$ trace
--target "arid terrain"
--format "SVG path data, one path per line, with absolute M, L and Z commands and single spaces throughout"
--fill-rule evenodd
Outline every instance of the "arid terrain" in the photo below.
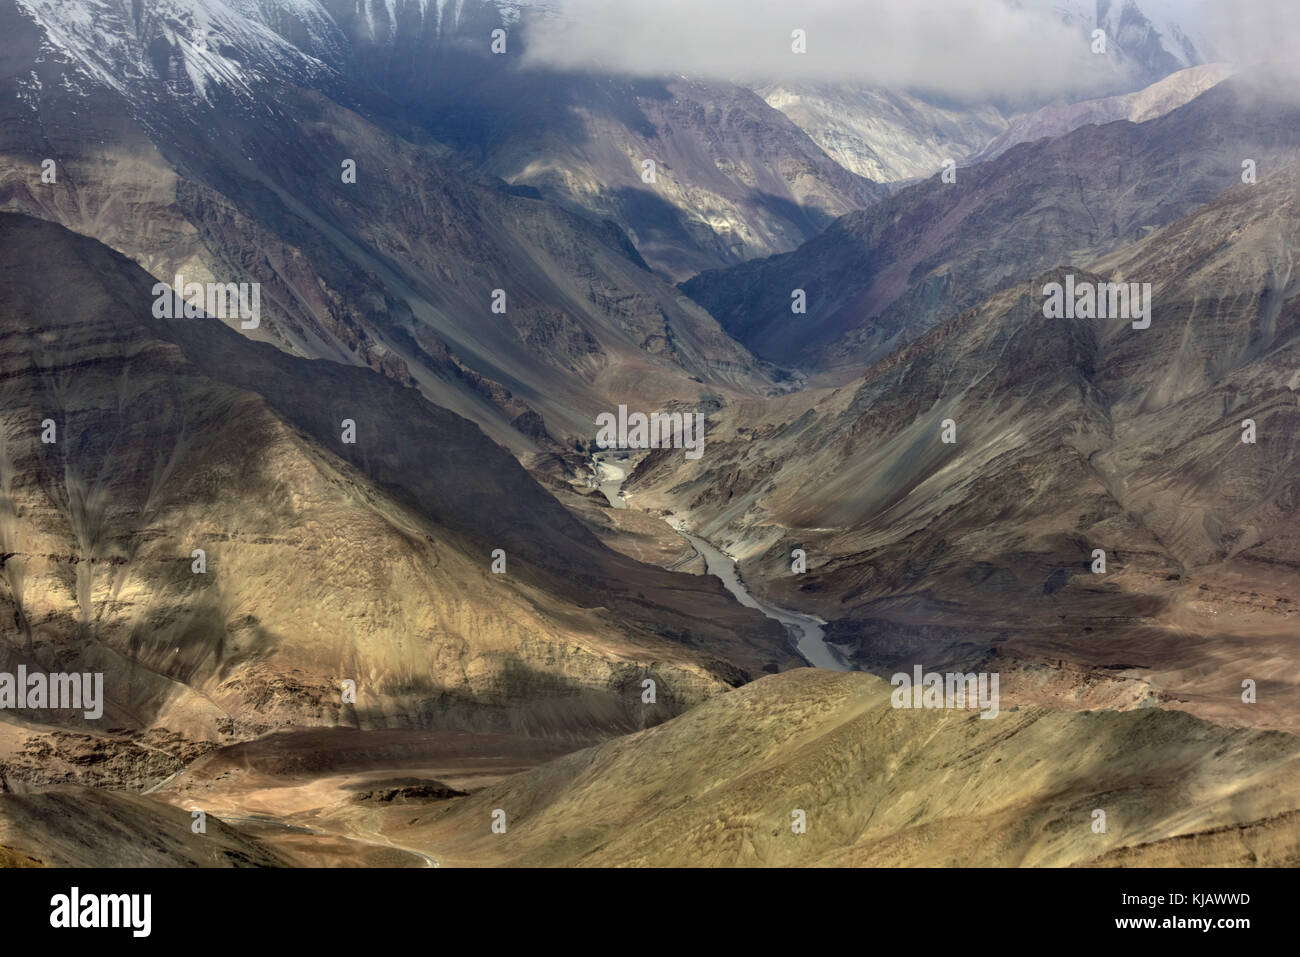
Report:
M 1172 4 L 1027 0 L 971 20 L 972 41 L 935 60 L 931 29 L 896 5 L 864 5 L 839 31 L 778 28 L 775 54 L 753 40 L 767 13 L 728 18 L 702 7 L 668 44 L 645 12 L 560 0 L 0 0 L 0 865 L 19 867 L 1270 867 L 1300 861 L 1300 76 L 1265 53 L 1293 20 L 1239 22 L 1251 46 Z M 102 680 L 102 699 L 59 702 L 60 676 Z M 1012 38 L 988 60 L 978 31 L 1005 28 Z

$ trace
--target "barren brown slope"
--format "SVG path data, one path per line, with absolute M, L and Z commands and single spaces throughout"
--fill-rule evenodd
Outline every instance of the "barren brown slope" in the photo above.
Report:
M 875 676 L 802 669 L 754 682 L 657 727 L 563 758 L 389 830 L 452 864 L 718 866 L 752 865 L 985 866 L 1051 866 L 1087 864 L 1130 848 L 1127 863 L 1143 863 L 1142 845 L 1206 831 L 1278 822 L 1254 848 L 1256 864 L 1296 864 L 1298 819 L 1276 819 L 1299 805 L 1300 740 L 1289 734 L 1226 729 L 1183 714 L 1150 709 L 1133 712 L 1061 712 L 1027 708 L 983 720 L 975 712 L 894 709 L 889 684 Z M 492 812 L 505 811 L 507 833 L 492 833 Z M 792 813 L 806 812 L 807 833 L 794 834 Z M 1093 831 L 1096 810 L 1105 811 L 1105 834 Z
M 93 788 L 61 787 L 38 793 L 0 794 L 0 866 L 93 867 L 256 867 L 287 866 L 290 860 L 214 816 L 206 816 L 203 834 L 192 831 L 196 821 L 190 811 L 136 795 Z
M 736 605 L 714 582 L 643 566 L 605 549 L 477 427 L 371 370 L 291 357 L 268 345 L 251 342 L 213 319 L 154 320 L 150 278 L 131 262 L 91 240 L 27 217 L 1 216 L 0 243 L 8 251 L 0 271 L 0 388 L 5 412 L 0 461 L 0 529 L 5 620 L 2 666 L 104 672 L 107 704 L 99 724 L 53 711 L 22 716 L 84 731 L 170 729 L 192 742 L 242 739 L 285 725 L 488 728 L 578 740 L 645 725 L 740 681 L 796 662 L 778 626 Z M 657 705 L 641 704 L 641 681 L 658 680 Z M 357 681 L 356 705 L 341 703 L 340 680 Z M 343 419 L 356 421 L 356 444 L 342 443 Z M 505 574 L 490 571 L 494 548 L 506 552 Z M 191 570 L 196 547 L 206 550 L 206 572 Z M 45 419 L 55 422 L 57 442 L 41 443 Z
M 1041 700 L 1132 706 L 1150 698 L 1218 720 L 1297 730 L 1295 626 L 1300 607 L 1296 356 L 1300 343 L 1300 286 L 1297 282 L 1300 168 L 1292 165 L 1225 196 L 1090 269 L 1061 269 L 998 294 L 879 362 L 851 388 L 735 407 L 715 424 L 707 456 L 685 467 L 651 456 L 630 483 L 641 504 L 689 512 L 697 528 L 740 556 L 746 581 L 775 601 L 834 619 L 830 632 L 872 669 L 1001 656 L 1000 670 L 1020 674 L 1003 691 Z M 1042 286 L 1071 272 L 1081 281 L 1150 281 L 1154 300 L 1150 329 L 1133 329 L 1131 321 L 1047 319 Z M 807 551 L 807 574 L 790 572 L 794 548 Z M 1106 572 L 1092 574 L 1093 549 L 1106 551 Z M 1260 689 L 1256 703 L 1241 701 L 1246 680 Z M 1255 422 L 1257 442 L 1242 442 L 1244 420 Z M 956 441 L 942 441 L 947 419 Z

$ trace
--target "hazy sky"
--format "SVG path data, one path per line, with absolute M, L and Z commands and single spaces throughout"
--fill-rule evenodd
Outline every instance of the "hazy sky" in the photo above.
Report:
M 1207 31 L 1219 45 L 1224 57 L 1244 68 L 1259 63 L 1265 63 L 1275 70 L 1290 74 L 1293 81 L 1300 70 L 1300 0 L 1223 0 L 1212 4 L 1206 18 Z
M 791 80 L 845 81 L 924 90 L 962 99 L 1044 97 L 1084 93 L 1117 83 L 1116 59 L 1093 55 L 1084 23 L 1065 24 L 1062 11 L 1090 20 L 1096 7 L 1094 0 L 694 0 L 548 0 L 558 15 L 530 28 L 528 58 L 532 64 L 653 75 L 681 74 L 755 82 Z M 1214 54 L 1271 46 L 1295 59 L 1300 0 L 1135 0 L 1157 25 L 1174 20 Z M 791 31 L 806 30 L 807 54 L 791 53 Z M 1116 9 L 1127 0 L 1112 0 Z

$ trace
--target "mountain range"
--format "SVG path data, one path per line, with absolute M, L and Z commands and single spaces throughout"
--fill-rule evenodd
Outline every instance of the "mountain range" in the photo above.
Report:
M 1300 858 L 1295 782 L 1300 384 L 1300 108 L 1292 88 L 1220 47 L 1209 21 L 1161 0 L 1022 2 L 1085 43 L 1100 29 L 1110 44 L 1089 85 L 969 96 L 857 74 L 718 75 L 546 63 L 543 38 L 587 29 L 574 3 L 493 0 L 0 0 L 0 672 L 99 673 L 106 679 L 103 720 L 53 708 L 0 711 L 0 862 L 13 866 L 737 866 L 1078 866 L 1295 864 Z M 1001 677 L 994 721 L 966 708 L 900 708 L 889 685 L 915 669 Z M 702 446 L 600 448 L 597 421 L 629 411 L 701 417 Z M 256 315 L 214 309 L 212 289 L 257 288 Z M 209 292 L 200 309 L 175 308 L 192 283 Z M 196 808 L 212 820 L 206 840 L 188 827 Z

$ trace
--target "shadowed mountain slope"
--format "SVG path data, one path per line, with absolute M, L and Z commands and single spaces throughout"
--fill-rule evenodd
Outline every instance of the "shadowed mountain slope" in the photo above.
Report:
M 549 13 L 530 4 L 510 15 L 505 4 L 484 0 L 465 0 L 436 18 L 423 4 L 397 2 L 387 9 L 364 10 L 346 0 L 327 0 L 326 4 L 349 45 L 350 67 L 413 124 L 427 130 L 478 168 L 589 217 L 616 222 L 655 271 L 676 282 L 699 271 L 794 248 L 843 213 L 866 206 L 886 194 L 885 188 L 840 166 L 796 124 L 749 89 L 719 80 L 677 76 L 647 77 L 559 70 L 528 64 L 530 28 Z M 507 29 L 504 53 L 491 52 L 492 30 Z M 654 182 L 642 179 L 646 160 L 655 162 Z
M 25 718 L 87 731 L 165 729 L 198 742 L 244 738 L 289 724 L 366 727 L 469 727 L 583 739 L 652 722 L 747 677 L 796 663 L 779 626 L 735 604 L 716 582 L 644 566 L 606 549 L 474 425 L 371 370 L 291 357 L 267 344 L 251 342 L 215 319 L 155 319 L 151 278 L 122 256 L 50 223 L 0 215 L 0 302 L 4 427 L 0 458 L 0 545 L 4 604 L 3 669 L 102 671 L 107 702 L 102 724 L 52 711 L 26 713 Z M 641 681 L 658 681 L 657 705 L 641 704 Z M 356 704 L 341 702 L 340 681 L 357 681 Z M 505 573 L 491 572 L 494 548 L 505 552 Z M 195 574 L 192 550 L 204 549 L 206 568 Z
M 260 282 L 263 291 L 261 324 L 244 332 L 293 354 L 371 367 L 478 423 L 489 436 L 521 454 L 557 451 L 592 432 L 594 415 L 623 402 L 651 406 L 771 390 L 769 376 L 706 313 L 652 273 L 618 226 L 559 208 L 473 169 L 402 116 L 377 90 L 351 83 L 302 52 L 272 55 L 230 25 L 213 25 L 206 62 L 174 18 L 105 18 L 102 27 L 121 59 L 86 51 L 82 34 L 63 36 L 58 12 L 50 7 L 38 20 L 9 0 L 0 5 L 0 26 L 6 33 L 0 87 L 0 208 L 50 219 L 102 241 L 135 260 L 159 280 Z M 54 161 L 55 182 L 42 179 L 45 159 Z M 355 182 L 344 181 L 348 162 L 355 164 Z
M 212 816 L 206 817 L 204 833 L 193 833 L 191 812 L 135 795 L 93 788 L 63 787 L 32 794 L 0 794 L 0 866 L 91 867 L 261 867 L 288 866 L 288 859 Z
M 880 357 L 959 310 L 973 307 L 992 293 L 1066 262 L 1088 262 L 1185 215 L 1242 181 L 1243 160 L 1254 160 L 1261 182 L 1293 160 L 1300 145 L 1300 107 L 1282 91 L 1265 89 L 1236 76 L 1161 118 L 1137 125 L 1123 122 L 1079 129 L 1065 136 L 1017 146 L 993 160 L 957 172 L 955 183 L 944 183 L 937 174 L 868 210 L 847 215 L 797 251 L 698 276 L 681 287 L 719 319 L 725 328 L 764 359 L 813 368 L 861 365 Z M 792 290 L 806 291 L 807 315 L 791 314 Z

